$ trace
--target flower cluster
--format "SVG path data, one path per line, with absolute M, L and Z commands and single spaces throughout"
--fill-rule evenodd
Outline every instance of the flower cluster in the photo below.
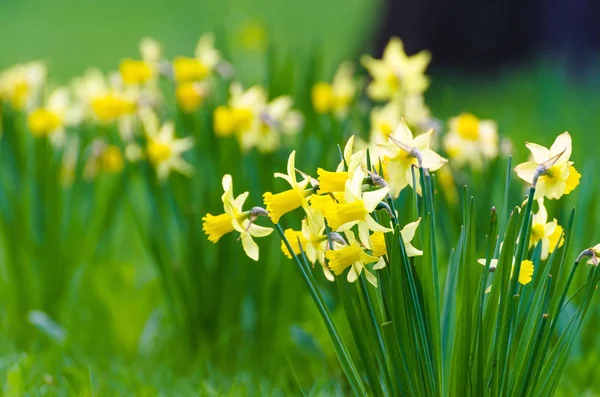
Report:
M 268 216 L 274 224 L 279 223 L 282 217 L 299 208 L 305 214 L 299 229 L 288 228 L 284 232 L 285 241 L 281 244 L 283 253 L 288 256 L 305 254 L 307 259 L 314 265 L 318 263 L 322 268 L 326 278 L 330 280 L 347 272 L 346 277 L 349 282 L 355 281 L 362 273 L 372 285 L 377 286 L 377 278 L 373 273 L 387 265 L 387 255 L 386 234 L 392 233 L 392 224 L 379 221 L 384 218 L 396 222 L 397 216 L 387 203 L 392 201 L 387 181 L 372 170 L 366 169 L 367 151 L 353 152 L 354 137 L 351 137 L 345 147 L 343 160 L 334 172 L 318 168 L 316 178 L 296 169 L 296 151 L 292 152 L 288 158 L 287 173 L 276 173 L 274 177 L 283 179 L 290 185 L 289 189 L 278 193 L 266 192 L 264 196 L 265 210 L 254 210 Z M 445 162 L 427 147 L 428 134 L 414 138 L 405 123 L 398 125 L 397 141 L 394 137 L 385 149 L 393 153 L 394 161 L 401 162 L 396 157 L 402 156 L 405 167 L 425 167 L 430 164 L 438 168 Z M 212 242 L 216 242 L 223 234 L 234 230 L 235 217 L 220 215 L 222 221 L 209 214 L 204 219 L 204 229 Z M 406 254 L 410 257 L 422 255 L 421 251 L 411 244 L 420 221 L 418 218 L 404 227 L 401 232 Z M 252 226 L 256 218 L 249 218 L 248 212 L 239 219 L 248 220 Z M 249 250 L 244 246 L 248 255 L 256 260 L 255 251 Z M 378 210 L 389 212 L 387 216 L 378 216 Z M 389 172 L 392 177 L 399 168 L 395 167 Z M 407 170 L 402 169 L 402 177 L 406 176 Z M 403 187 L 409 186 L 407 181 Z M 293 252 L 289 250 L 288 243 Z

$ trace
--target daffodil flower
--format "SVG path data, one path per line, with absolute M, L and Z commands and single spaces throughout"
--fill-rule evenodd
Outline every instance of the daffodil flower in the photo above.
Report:
M 39 107 L 28 114 L 27 123 L 29 129 L 33 136 L 38 137 L 49 136 L 52 138 L 52 142 L 59 145 L 64 142 L 64 130 L 66 126 L 72 126 L 77 124 L 81 121 L 79 112 L 71 106 L 71 101 L 69 93 L 66 88 L 58 88 L 51 93 L 44 107 Z
M 469 113 L 465 113 L 450 119 L 448 123 L 449 129 L 448 133 L 444 137 L 443 145 L 445 150 L 456 166 L 461 167 L 466 164 L 470 165 L 473 169 L 481 169 L 485 162 L 494 159 L 498 156 L 499 148 L 499 141 L 496 122 L 489 120 L 480 120 L 475 116 Z
M 291 189 L 275 194 L 266 191 L 263 196 L 267 211 L 271 219 L 274 223 L 278 223 L 281 216 L 301 206 L 308 207 L 307 197 L 311 191 L 306 189 L 311 179 L 307 178 L 298 182 L 296 175 L 295 162 L 295 151 L 292 151 L 288 159 L 287 168 L 287 174 L 277 173 L 273 174 L 277 178 L 281 178 L 287 181 L 290 185 Z
M 213 72 L 221 60 L 220 52 L 214 48 L 215 37 L 213 33 L 205 33 L 200 37 L 195 50 L 195 55 L 193 58 L 185 57 L 176 57 L 173 62 L 173 72 L 175 80 L 178 83 L 189 81 L 200 81 L 210 76 Z
M 532 281 L 532 277 L 534 273 L 534 266 L 532 261 L 528 260 L 522 260 L 518 280 L 519 284 L 526 285 Z M 498 259 L 490 259 L 490 272 L 494 272 L 496 270 L 498 263 Z M 486 259 L 478 259 L 478 263 L 484 266 L 486 265 Z M 510 277 L 512 278 L 513 274 L 514 266 L 514 257 Z M 491 289 L 491 285 L 486 291 L 487 294 Z
M 222 185 L 224 192 L 221 198 L 224 206 L 224 213 L 215 216 L 207 213 L 203 220 L 203 231 L 207 234 L 209 241 L 216 243 L 224 235 L 235 230 L 240 233 L 240 237 L 244 251 L 253 260 L 258 261 L 259 257 L 259 249 L 252 237 L 265 237 L 272 233 L 272 229 L 260 226 L 254 223 L 258 215 L 262 215 L 260 208 L 247 211 L 243 211 L 243 206 L 249 194 L 248 192 L 244 192 L 234 199 L 232 179 L 231 175 L 227 174 L 222 177 Z
M 416 221 L 405 225 L 401 231 L 402 239 L 404 243 L 406 253 L 408 257 L 420 256 L 424 254 L 422 251 L 415 248 L 412 244 L 413 239 L 421 220 L 421 217 Z M 383 232 L 376 232 L 371 234 L 369 239 L 365 245 L 372 250 L 372 255 L 380 257 L 387 255 L 387 248 L 385 242 L 385 236 Z M 385 261 L 380 261 L 374 268 L 375 270 L 385 267 Z
M 373 286 L 377 287 L 377 278 L 366 268 L 366 264 L 379 262 L 380 258 L 366 253 L 360 245 L 351 231 L 347 231 L 345 234 L 349 244 L 337 249 L 326 251 L 325 255 L 328 261 L 329 268 L 336 275 L 341 275 L 346 269 L 350 267 L 347 277 L 347 281 L 352 283 L 357 280 L 360 275 L 364 272 L 366 278 Z
M 316 83 L 312 90 L 312 99 L 313 105 L 317 113 L 325 113 L 334 112 L 337 118 L 341 119 L 345 117 L 348 111 L 348 107 L 354 98 L 356 91 L 356 84 L 353 80 L 353 65 L 349 62 L 345 62 L 340 65 L 335 75 L 331 84 L 323 82 Z
M 335 231 L 346 231 L 358 224 L 359 237 L 361 241 L 368 241 L 369 237 L 369 231 L 380 232 L 389 232 L 390 229 L 381 225 L 375 221 L 371 215 L 381 201 L 385 199 L 389 192 L 389 188 L 385 187 L 372 191 L 363 192 L 362 187 L 363 179 L 367 176 L 360 164 L 356 164 L 353 171 L 351 170 L 352 178 L 347 181 L 345 191 L 343 204 L 332 201 L 324 203 L 324 213 L 330 227 Z
M 44 63 L 36 61 L 23 64 L 16 65 L 4 71 L 0 75 L 0 98 L 10 103 L 13 108 L 19 110 L 31 109 L 37 105 L 36 101 L 44 85 L 46 78 L 47 69 Z
M 193 171 L 193 167 L 182 158 L 182 153 L 192 148 L 194 144 L 193 137 L 188 137 L 179 139 L 175 138 L 174 123 L 169 121 L 160 126 L 158 119 L 154 113 L 149 111 L 143 113 L 142 119 L 144 124 L 147 141 L 147 152 L 150 163 L 156 168 L 157 176 L 160 181 L 165 181 L 168 177 L 171 171 L 176 171 L 185 175 L 190 175 Z
M 537 199 L 543 197 L 551 199 L 559 199 L 562 195 L 567 194 L 574 190 L 579 183 L 580 175 L 573 165 L 573 162 L 569 161 L 572 150 L 572 141 L 569 133 L 565 132 L 557 137 L 550 149 L 533 143 L 526 143 L 527 148 L 530 150 L 534 161 L 525 162 L 515 167 L 515 171 L 520 178 L 536 187 L 534 198 Z
M 334 277 L 327 265 L 325 259 L 325 254 L 328 244 L 328 238 L 325 232 L 325 227 L 323 215 L 317 210 L 309 208 L 306 210 L 307 216 L 302 222 L 302 227 L 300 231 L 290 229 L 286 229 L 284 233 L 286 238 L 290 244 L 294 255 L 300 255 L 303 250 L 307 258 L 313 265 L 317 262 L 322 266 L 325 277 L 330 281 L 334 281 Z M 281 248 L 284 254 L 291 259 L 292 255 L 282 240 Z
M 260 113 L 267 103 L 267 95 L 263 87 L 256 85 L 244 91 L 241 84 L 237 83 L 232 83 L 230 87 L 230 94 L 228 106 L 220 106 L 215 110 L 213 118 L 214 124 L 214 131 L 219 136 L 227 136 L 235 134 L 239 136 L 256 127 L 259 122 Z
M 549 254 L 553 252 L 556 248 L 560 247 L 564 242 L 561 238 L 563 229 L 554 218 L 552 222 L 548 222 L 548 215 L 545 207 L 543 198 L 538 199 L 539 209 L 537 213 L 532 216 L 532 224 L 530 240 L 530 249 L 539 243 L 541 243 L 541 254 L 540 258 L 544 260 L 548 258 Z
M 422 94 L 427 88 L 429 84 L 428 78 L 425 75 L 425 71 L 430 61 L 431 57 L 429 53 L 424 51 L 412 56 L 406 56 L 402 42 L 399 38 L 395 37 L 389 41 L 384 51 L 382 59 L 375 59 L 367 55 L 361 57 L 361 62 L 369 72 L 373 79 L 367 89 L 368 95 L 375 100 L 390 100 L 400 96 L 407 95 Z
M 370 141 L 377 152 L 379 144 L 387 144 L 389 141 L 389 136 L 393 133 L 395 128 L 402 120 L 401 106 L 399 105 L 398 101 L 391 101 L 383 106 L 373 108 L 370 114 L 370 122 L 371 126 L 370 135 Z
M 448 161 L 429 148 L 433 130 L 413 138 L 413 135 L 404 119 L 396 128 L 390 138 L 391 142 L 380 146 L 385 156 L 384 160 L 386 171 L 386 180 L 389 184 L 392 193 L 396 196 L 408 185 L 414 188 L 413 184 L 412 167 L 422 167 L 432 172 L 436 171 Z
M 145 38 L 140 43 L 140 51 L 142 58 L 141 60 L 136 60 L 128 58 L 122 60 L 119 66 L 119 73 L 124 84 L 131 85 L 141 85 L 147 83 L 152 80 L 156 80 L 157 74 L 157 67 L 160 60 L 161 54 L 160 44 L 151 38 Z

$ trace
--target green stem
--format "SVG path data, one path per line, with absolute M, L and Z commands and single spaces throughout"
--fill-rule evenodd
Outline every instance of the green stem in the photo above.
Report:
M 324 322 L 332 341 L 337 355 L 343 370 L 355 395 L 360 396 L 366 396 L 367 394 L 364 386 L 347 348 L 344 343 L 339 331 L 327 306 L 317 287 L 316 283 L 311 273 L 307 271 L 300 261 L 297 255 L 294 255 L 294 260 L 308 288 L 312 298 L 315 303 Z M 282 240 L 290 253 L 294 252 L 280 225 L 276 224 L 276 228 Z

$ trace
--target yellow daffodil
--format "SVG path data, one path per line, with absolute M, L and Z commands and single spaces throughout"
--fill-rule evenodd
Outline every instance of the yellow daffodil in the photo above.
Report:
M 261 121 L 258 120 L 260 113 L 267 103 L 267 96 L 263 87 L 256 85 L 244 91 L 240 83 L 232 83 L 230 87 L 230 97 L 228 102 L 228 106 L 220 106 L 215 110 L 213 118 L 214 124 L 214 131 L 219 136 L 226 136 L 234 134 L 243 134 L 243 132 L 253 129 Z
M 392 193 L 396 196 L 408 185 L 413 186 L 412 167 L 417 167 L 421 166 L 433 172 L 442 167 L 448 161 L 429 148 L 433 130 L 413 138 L 413 135 L 404 119 L 396 128 L 390 138 L 391 142 L 380 146 L 385 155 L 384 160 L 386 171 L 386 180 L 389 184 Z M 419 164 L 419 156 L 421 160 L 421 164 Z
M 296 175 L 295 162 L 295 151 L 292 151 L 288 159 L 287 166 L 287 174 L 277 173 L 273 174 L 277 178 L 281 178 L 287 181 L 292 188 L 281 193 L 273 194 L 267 191 L 263 196 L 267 211 L 271 219 L 274 223 L 278 223 L 281 216 L 302 206 L 308 207 L 307 197 L 311 191 L 306 189 L 310 181 L 309 177 L 298 182 Z
M 281 96 L 274 99 L 265 106 L 259 114 L 259 118 L 255 118 L 260 122 L 254 125 L 249 129 L 238 134 L 238 138 L 243 150 L 249 150 L 255 147 L 262 152 L 271 152 L 278 148 L 282 137 L 296 134 L 300 129 L 303 123 L 303 119 L 299 112 L 292 109 L 293 101 L 291 97 L 287 96 Z
M 307 258 L 313 265 L 317 262 L 322 266 L 325 277 L 330 281 L 334 281 L 334 276 L 326 265 L 325 258 L 325 254 L 328 244 L 328 238 L 325 232 L 324 218 L 320 212 L 312 208 L 307 208 L 306 212 L 307 216 L 302 222 L 302 227 L 300 231 L 289 229 L 285 230 L 284 234 L 291 246 L 294 255 L 300 255 L 303 250 Z M 293 257 L 282 240 L 281 248 L 284 254 L 290 259 Z
M 120 149 L 114 145 L 108 145 L 104 150 L 102 154 L 100 159 L 102 166 L 103 170 L 108 173 L 118 173 L 123 170 L 124 166 L 124 159 Z
M 152 165 L 156 168 L 157 176 L 160 181 L 165 181 L 172 170 L 188 175 L 193 172 L 193 167 L 181 157 L 182 153 L 192 148 L 194 143 L 193 138 L 189 137 L 179 139 L 175 138 L 174 126 L 173 122 L 166 122 L 161 126 L 155 114 L 149 111 L 142 114 L 147 141 L 147 151 L 148 159 Z
M 418 227 L 421 222 L 421 217 L 414 222 L 409 223 L 403 227 L 400 233 L 404 242 L 404 247 L 406 250 L 406 254 L 408 257 L 419 256 L 423 255 L 423 251 L 416 249 L 412 242 Z M 371 235 L 367 244 L 364 244 L 373 251 L 373 255 L 378 256 L 387 255 L 387 249 L 385 243 L 385 237 L 383 232 L 376 232 Z
M 161 54 L 160 44 L 151 38 L 145 38 L 140 43 L 140 52 L 142 56 L 142 60 L 136 60 L 128 58 L 122 60 L 119 66 L 119 73 L 124 84 L 129 85 L 141 85 L 157 78 L 157 67 L 160 60 Z
M 258 261 L 259 257 L 259 250 L 258 245 L 254 242 L 253 237 L 262 237 L 270 235 L 273 229 L 260 226 L 255 224 L 257 210 L 243 211 L 243 206 L 248 196 L 248 192 L 242 193 L 234 199 L 233 193 L 232 176 L 227 174 L 223 176 L 222 185 L 225 193 L 221 196 L 224 207 L 224 213 L 215 216 L 207 213 L 203 220 L 203 229 L 209 240 L 214 243 L 218 242 L 221 237 L 226 234 L 235 230 L 239 232 L 243 248 L 246 254 L 253 260 Z
M 316 113 L 327 113 L 332 112 L 340 119 L 345 117 L 348 111 L 348 107 L 354 98 L 356 91 L 356 85 L 353 79 L 353 66 L 349 61 L 341 64 L 336 73 L 331 84 L 324 82 L 317 83 L 312 89 L 312 100 Z
M 133 116 L 138 109 L 139 95 L 139 90 L 132 86 L 127 89 L 120 84 L 120 77 L 116 76 L 104 76 L 99 70 L 93 69 L 88 71 L 81 77 L 74 80 L 73 87 L 78 103 L 80 103 L 82 116 L 88 116 L 98 123 L 105 124 L 119 122 L 126 118 Z
M 420 256 L 424 253 L 416 248 L 411 244 L 421 220 L 420 218 L 416 221 L 405 225 L 401 231 L 401 235 L 405 246 L 406 253 L 408 257 Z M 387 248 L 385 242 L 385 236 L 383 232 L 376 232 L 371 234 L 368 243 L 365 245 L 372 250 L 372 255 L 380 257 L 387 255 Z M 373 268 L 377 270 L 385 266 L 385 261 L 381 261 Z
M 184 57 L 176 57 L 173 62 L 173 70 L 175 81 L 179 83 L 189 81 L 199 81 L 205 79 L 211 75 L 221 59 L 220 52 L 214 48 L 215 35 L 211 33 L 205 33 L 199 40 L 196 49 L 194 58 Z
M 347 281 L 352 282 L 356 281 L 363 271 L 367 279 L 371 284 L 377 287 L 377 278 L 366 268 L 366 264 L 379 262 L 381 258 L 367 254 L 359 244 L 350 230 L 345 233 L 348 244 L 337 249 L 326 251 L 325 255 L 328 261 L 329 268 L 336 275 L 341 275 L 350 266 L 350 270 L 347 275 Z
M 378 150 L 377 144 L 385 144 L 389 142 L 389 136 L 393 133 L 395 128 L 402 120 L 401 105 L 400 107 L 398 101 L 391 101 L 381 107 L 376 107 L 371 111 L 370 116 L 371 127 L 370 134 L 370 141 L 375 149 Z
M 36 106 L 39 95 L 44 85 L 46 78 L 46 66 L 41 62 L 31 62 L 29 63 L 16 65 L 4 71 L 0 75 L 0 98 L 10 104 L 15 109 L 19 110 L 30 109 Z
M 590 258 L 587 262 L 588 265 L 591 265 L 598 266 L 600 262 L 599 257 L 600 259 L 600 244 L 598 244 L 585 250 L 580 254 L 578 260 L 577 258 L 578 263 L 583 257 L 590 257 Z
M 523 285 L 526 285 L 532 281 L 532 277 L 534 273 L 534 266 L 532 261 L 528 260 L 522 260 L 520 268 L 518 282 Z M 498 259 L 490 259 L 490 272 L 494 272 L 496 270 L 498 263 Z M 486 259 L 480 259 L 476 262 L 484 266 L 486 265 Z M 514 257 L 510 277 L 512 278 L 513 274 L 514 266 Z M 485 291 L 488 292 L 491 290 L 491 286 Z
M 335 231 L 346 231 L 358 224 L 359 237 L 362 242 L 369 241 L 369 231 L 380 232 L 389 232 L 390 229 L 381 225 L 374 220 L 371 214 L 382 200 L 388 195 L 389 189 L 386 187 L 371 191 L 362 192 L 362 187 L 363 179 L 367 176 L 360 164 L 356 164 L 354 169 L 350 171 L 352 177 L 346 183 L 343 203 L 336 202 L 332 200 L 328 202 L 324 202 L 323 210 L 329 226 Z
M 464 113 L 456 117 L 450 119 L 448 123 L 449 131 L 445 136 L 443 142 L 444 148 L 456 166 L 461 167 L 466 164 L 470 165 L 473 169 L 481 169 L 485 162 L 494 159 L 498 156 L 499 148 L 499 141 L 496 122 L 489 120 L 480 120 L 474 115 L 468 113 Z
M 348 140 L 344 148 L 343 153 L 343 161 L 340 162 L 336 170 L 337 172 L 341 172 L 345 170 L 349 170 L 355 168 L 355 164 L 360 164 L 364 167 L 366 167 L 366 150 L 362 149 L 354 151 L 355 136 L 353 134 Z
M 525 162 L 516 167 L 515 171 L 520 178 L 531 184 L 535 184 L 536 189 L 534 198 L 546 197 L 550 199 L 559 199 L 562 195 L 567 194 L 574 190 L 579 183 L 580 175 L 573 165 L 573 162 L 569 161 L 572 150 L 572 143 L 570 134 L 566 132 L 557 137 L 550 149 L 544 147 L 533 143 L 526 143 L 527 148 L 530 150 L 534 161 Z M 537 182 L 535 179 L 537 173 Z
M 177 85 L 175 94 L 179 107 L 186 113 L 191 113 L 197 110 L 201 105 L 208 90 L 205 84 L 198 82 L 191 82 L 184 82 Z
M 428 78 L 425 75 L 425 71 L 430 61 L 431 56 L 428 52 L 424 51 L 410 57 L 405 53 L 402 41 L 399 38 L 395 37 L 389 41 L 384 51 L 382 59 L 375 59 L 366 55 L 361 58 L 361 62 L 369 72 L 373 80 L 370 84 L 367 89 L 368 94 L 372 99 L 380 101 L 389 100 L 407 95 L 418 95 L 423 93 L 427 88 L 429 84 Z
M 550 253 L 563 244 L 563 240 L 561 238 L 563 230 L 561 226 L 557 224 L 557 219 L 553 219 L 552 222 L 548 222 L 548 215 L 545 207 L 543 198 L 538 199 L 539 208 L 538 212 L 533 215 L 532 220 L 532 224 L 530 240 L 530 249 L 539 243 L 541 243 L 541 254 L 540 258 L 543 260 L 547 259 Z
M 69 92 L 66 88 L 58 88 L 51 93 L 44 107 L 39 107 L 28 114 L 27 123 L 29 129 L 33 136 L 37 137 L 52 136 L 55 143 L 61 143 L 64 139 L 64 130 L 65 126 L 71 126 L 80 123 L 80 114 L 77 109 L 71 108 Z

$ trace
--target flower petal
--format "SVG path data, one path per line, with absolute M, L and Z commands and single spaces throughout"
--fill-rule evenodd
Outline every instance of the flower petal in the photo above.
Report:
M 564 163 L 568 161 L 571 155 L 572 149 L 572 140 L 569 132 L 565 132 L 558 136 L 550 148 L 550 152 L 551 156 L 559 155 L 559 153 L 563 153 L 557 162 L 559 165 Z
M 373 212 L 380 202 L 382 202 L 389 193 L 389 187 L 386 186 L 380 189 L 373 191 L 364 192 L 362 196 L 365 209 L 370 213 Z
M 515 166 L 514 170 L 521 179 L 531 184 L 535 175 L 537 167 L 538 167 L 538 163 L 534 162 L 526 162 Z
M 442 157 L 435 152 L 429 149 L 422 149 L 421 153 L 423 165 L 424 168 L 428 168 L 432 173 L 442 167 L 448 160 Z
M 543 146 L 533 143 L 526 142 L 526 146 L 530 151 L 536 163 L 540 164 L 546 161 L 550 158 L 552 157 L 550 150 Z
M 258 261 L 259 257 L 259 250 L 258 245 L 254 241 L 249 233 L 242 233 L 241 235 L 242 245 L 246 255 L 255 261 Z
M 405 243 L 409 243 L 413 240 L 416 230 L 420 223 L 421 219 L 420 217 L 417 221 L 405 225 L 401 231 L 402 238 L 404 242 Z

